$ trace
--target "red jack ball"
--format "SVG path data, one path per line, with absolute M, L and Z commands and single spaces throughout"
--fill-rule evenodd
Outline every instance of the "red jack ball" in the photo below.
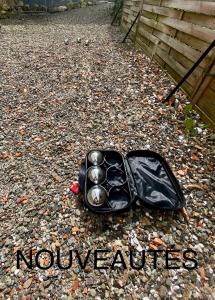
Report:
M 70 187 L 70 191 L 74 193 L 75 194 L 79 194 L 80 190 L 80 185 L 78 181 L 73 181 Z

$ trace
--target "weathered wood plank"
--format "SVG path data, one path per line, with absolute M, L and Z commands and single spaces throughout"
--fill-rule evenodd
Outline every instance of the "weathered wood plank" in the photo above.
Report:
M 146 17 L 141 16 L 140 18 L 140 22 L 144 23 L 144 24 L 148 25 L 148 26 L 161 31 L 167 34 L 172 35 L 175 33 L 175 29 L 170 27 L 171 26 L 166 26 L 166 25 L 156 21 L 152 19 L 144 18 Z
M 178 31 L 177 34 L 177 39 L 184 43 L 201 52 L 205 51 L 209 44 L 209 43 L 202 41 L 196 37 L 194 37 L 190 35 L 183 32 Z
M 175 9 L 172 9 L 160 6 L 155 6 L 151 5 L 143 4 L 143 10 L 156 14 L 157 14 L 170 17 L 174 18 L 178 18 L 180 15 L 180 11 Z
M 175 83 L 178 83 L 181 79 L 182 77 L 176 73 L 174 69 L 170 66 L 166 64 L 165 67 L 165 69 L 173 80 L 174 80 Z M 193 87 L 189 85 L 187 81 L 182 84 L 181 89 L 187 93 L 187 94 L 191 94 L 193 90 Z
M 163 24 L 164 24 L 171 27 L 196 37 L 206 42 L 211 43 L 215 38 L 215 31 L 208 28 L 186 22 L 182 20 L 176 20 L 172 18 L 164 17 L 160 17 L 159 21 Z
M 210 84 L 210 88 L 215 92 L 215 78 L 214 76 Z
M 215 16 L 215 2 L 213 1 L 197 1 L 183 0 L 177 1 L 179 0 L 163 0 L 162 2 L 162 6 L 179 9 L 192 12 Z
M 161 32 L 156 30 L 153 33 L 157 38 L 170 46 L 170 47 L 183 54 L 189 59 L 194 62 L 196 62 L 199 58 L 201 54 L 200 52 L 187 45 L 179 40 L 176 39 L 178 38 L 172 38 L 172 37 Z M 201 64 L 202 67 L 204 67 L 208 64 L 209 60 L 206 58 Z
M 215 93 L 210 87 L 208 88 L 207 88 L 203 95 L 201 97 L 195 105 L 196 105 L 208 116 L 209 116 L 210 119 L 215 121 Z
M 189 59 L 189 58 L 173 49 L 171 49 L 171 56 L 182 65 L 186 68 L 187 68 L 187 71 L 192 67 L 194 63 L 190 60 Z M 204 71 L 205 69 L 199 66 L 194 70 L 193 75 L 196 75 L 196 78 L 199 78 Z
M 156 52 L 166 63 L 168 65 L 175 70 L 182 79 L 187 72 L 187 68 L 186 68 L 179 63 L 171 56 L 158 47 Z M 196 80 L 196 79 L 192 77 L 194 76 L 190 76 L 187 80 L 188 83 L 190 83 L 190 85 L 195 86 Z
M 156 14 L 143 10 L 141 16 L 143 16 L 147 18 L 156 20 L 157 14 Z
M 198 25 L 209 28 L 214 30 L 215 28 L 215 18 L 214 16 L 210 16 L 201 14 L 198 14 L 190 12 L 185 12 L 183 16 L 183 21 L 184 21 Z

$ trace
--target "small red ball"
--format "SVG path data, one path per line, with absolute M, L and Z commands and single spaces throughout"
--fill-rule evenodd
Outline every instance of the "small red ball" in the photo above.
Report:
M 70 191 L 74 193 L 75 194 L 79 194 L 80 190 L 80 185 L 78 181 L 73 181 L 70 187 Z

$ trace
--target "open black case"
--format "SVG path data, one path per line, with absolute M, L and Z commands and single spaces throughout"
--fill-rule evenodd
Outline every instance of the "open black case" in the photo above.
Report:
M 103 155 L 104 159 L 100 166 L 105 172 L 105 180 L 100 184 L 106 191 L 107 197 L 105 203 L 100 206 L 92 206 L 87 199 L 87 194 L 89 190 L 94 185 L 87 177 L 88 169 L 92 166 L 88 159 L 88 153 L 82 163 L 79 176 L 80 190 L 83 196 L 84 205 L 95 213 L 112 213 L 125 211 L 129 210 L 132 206 L 144 206 L 161 209 L 172 210 L 179 210 L 185 206 L 185 199 L 178 182 L 166 161 L 157 153 L 147 150 L 138 150 L 129 152 L 125 157 L 120 152 L 111 150 L 99 150 Z

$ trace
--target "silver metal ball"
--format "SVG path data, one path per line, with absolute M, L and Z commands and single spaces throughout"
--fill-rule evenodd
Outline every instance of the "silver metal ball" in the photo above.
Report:
M 66 45 L 69 45 L 69 39 L 67 37 L 64 41 L 65 46 Z
M 99 184 L 103 182 L 105 178 L 105 173 L 104 169 L 100 168 L 102 167 L 97 166 L 93 166 L 88 169 L 88 177 L 92 183 Z
M 103 161 L 103 156 L 101 152 L 96 150 L 91 151 L 88 155 L 88 160 L 94 165 L 98 165 L 102 163 Z
M 103 187 L 96 185 L 95 185 L 88 191 L 87 195 L 87 199 L 90 205 L 95 206 L 101 206 L 105 203 L 106 199 L 107 196 L 106 191 Z

